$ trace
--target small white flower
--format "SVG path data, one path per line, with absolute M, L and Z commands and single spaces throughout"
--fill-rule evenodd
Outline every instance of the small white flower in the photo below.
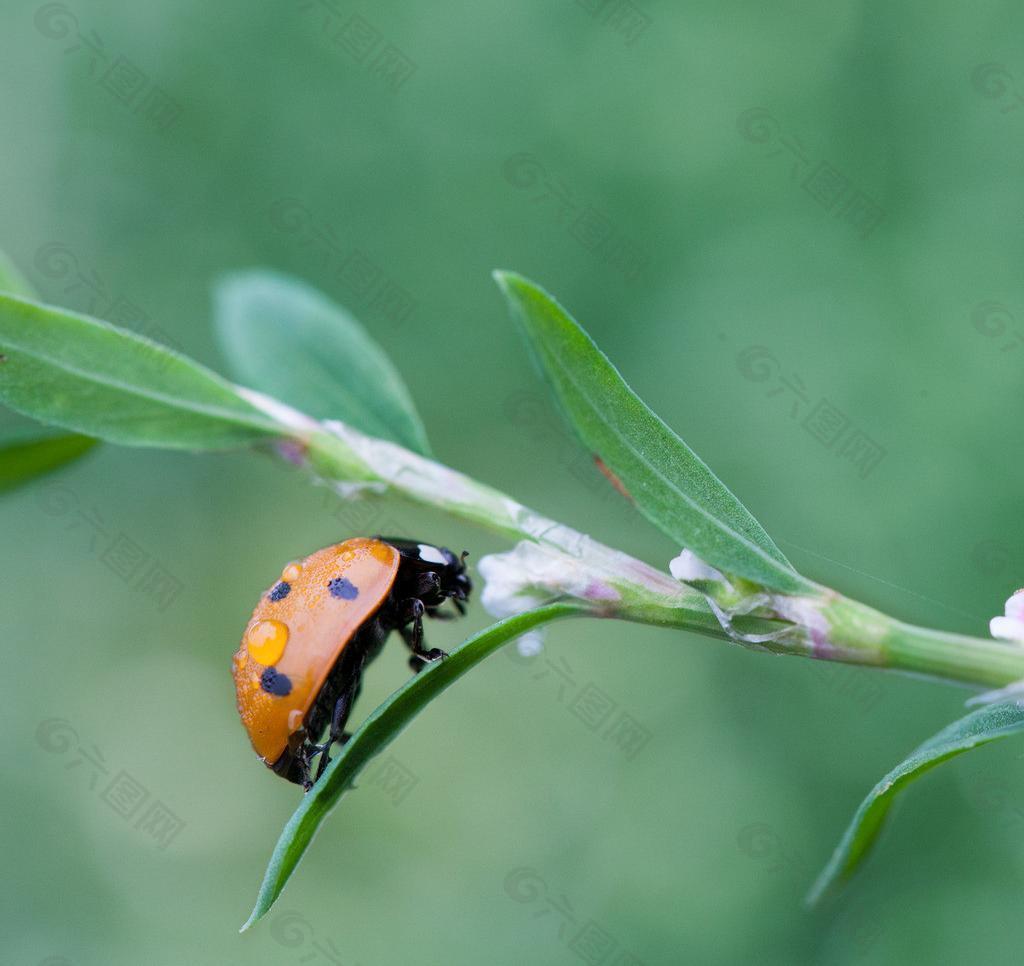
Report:
M 555 597 L 567 596 L 594 602 L 618 602 L 621 598 L 620 592 L 597 573 L 594 567 L 564 553 L 529 541 L 522 541 L 510 552 L 487 555 L 479 561 L 478 568 L 486 583 L 481 598 L 484 607 L 495 616 L 504 617 L 531 609 Z
M 699 581 L 712 586 L 703 589 L 709 602 L 719 607 L 730 617 L 747 614 L 771 601 L 769 596 L 761 590 L 751 591 L 749 585 L 738 581 L 734 583 L 721 572 L 709 565 L 691 551 L 684 548 L 678 556 L 669 562 L 670 574 L 677 580 L 684 583 L 695 583 Z
M 1020 644 L 1024 644 L 1024 588 L 1015 592 L 1006 602 L 1004 610 L 1004 616 L 998 616 L 990 620 L 990 633 L 995 638 Z
M 773 599 L 762 589 L 751 589 L 749 582 L 737 581 L 735 584 L 722 573 L 708 564 L 690 550 L 684 548 L 679 555 L 670 561 L 669 568 L 672 577 L 683 583 L 694 584 L 699 581 L 711 586 L 698 586 L 721 625 L 732 640 L 746 644 L 760 644 L 775 640 L 791 633 L 788 626 L 766 634 L 756 634 L 742 633 L 733 626 L 733 619 L 748 614 L 773 603 Z
M 478 569 L 485 582 L 480 598 L 482 604 L 489 613 L 498 618 L 504 618 L 532 610 L 555 598 L 572 597 L 593 602 L 615 602 L 621 599 L 620 592 L 576 558 L 530 541 L 521 541 L 512 551 L 484 556 L 478 563 Z M 542 648 L 541 631 L 531 631 L 519 638 L 517 645 L 519 652 L 525 656 L 537 655 Z
M 669 569 L 672 576 L 678 581 L 705 580 L 712 580 L 726 582 L 723 574 L 708 565 L 688 549 L 683 549 L 679 555 L 670 562 Z

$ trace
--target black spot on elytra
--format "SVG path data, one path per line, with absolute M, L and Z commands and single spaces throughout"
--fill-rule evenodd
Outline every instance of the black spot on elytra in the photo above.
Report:
M 270 601 L 279 601 L 287 597 L 291 590 L 291 586 L 288 582 L 282 581 L 273 587 L 268 596 Z
M 329 591 L 333 597 L 346 600 L 353 600 L 358 597 L 359 591 L 357 587 L 346 578 L 338 577 L 328 581 L 328 587 Z
M 260 679 L 261 688 L 266 692 L 272 695 L 279 696 L 286 696 L 292 691 L 292 684 L 288 676 L 277 671 L 274 666 L 265 668 Z

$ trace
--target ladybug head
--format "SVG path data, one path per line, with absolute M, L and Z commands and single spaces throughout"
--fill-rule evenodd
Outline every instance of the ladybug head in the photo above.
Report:
M 457 559 L 450 551 L 446 551 L 451 558 L 448 568 L 451 572 L 452 598 L 454 604 L 461 614 L 465 613 L 463 602 L 468 601 L 472 588 L 472 583 L 465 566 L 465 559 L 468 555 L 468 551 L 463 551 Z
M 465 613 L 464 602 L 468 601 L 472 588 L 472 583 L 466 569 L 465 562 L 468 552 L 464 551 L 457 557 L 452 551 L 445 547 L 428 548 L 444 558 L 443 564 L 435 564 L 434 568 L 440 579 L 440 596 L 451 600 L 461 615 Z
M 402 559 L 402 567 L 407 574 L 412 575 L 428 572 L 437 576 L 436 589 L 427 594 L 419 594 L 428 608 L 433 608 L 450 599 L 460 613 L 465 613 L 464 603 L 468 601 L 472 588 L 472 582 L 466 570 L 465 559 L 469 554 L 465 551 L 458 556 L 446 547 L 401 538 L 379 537 L 384 541 L 398 549 Z

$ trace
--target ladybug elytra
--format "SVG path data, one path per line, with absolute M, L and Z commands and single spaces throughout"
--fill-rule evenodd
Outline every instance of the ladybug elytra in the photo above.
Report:
M 308 789 L 312 786 L 310 762 L 319 753 L 316 779 L 324 772 L 332 744 L 348 740 L 344 727 L 360 689 L 363 670 L 380 652 L 390 632 L 397 629 L 412 652 L 410 663 L 415 671 L 446 656 L 440 649 L 426 650 L 423 644 L 423 616 L 447 617 L 437 609 L 450 599 L 461 614 L 472 587 L 464 565 L 465 552 L 459 558 L 446 548 L 408 540 L 378 537 L 350 539 L 320 550 L 285 568 L 279 580 L 262 596 L 253 613 L 233 662 L 238 710 L 257 755 L 279 775 Z M 329 724 L 328 740 L 316 743 Z

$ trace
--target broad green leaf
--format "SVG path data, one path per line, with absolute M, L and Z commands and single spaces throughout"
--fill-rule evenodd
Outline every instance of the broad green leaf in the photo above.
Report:
M 9 491 L 38 477 L 54 471 L 64 465 L 81 457 L 95 446 L 97 441 L 89 437 L 76 434 L 39 435 L 33 438 L 17 438 L 0 441 L 0 494 Z
M 121 444 L 194 449 L 227 448 L 282 434 L 281 428 L 265 414 L 243 399 L 230 383 L 191 360 L 149 340 L 96 319 L 7 294 L 0 294 L 0 402 L 33 418 Z
M 254 270 L 227 275 L 215 291 L 216 328 L 232 374 L 238 382 L 267 393 L 313 417 L 340 420 L 370 435 L 388 439 L 426 455 L 429 450 L 425 430 L 404 382 L 386 354 L 351 315 L 314 288 L 286 276 L 265 271 Z
M 807 903 L 816 903 L 827 893 L 838 889 L 850 879 L 877 840 L 896 795 L 908 784 L 940 763 L 983 744 L 1024 731 L 1024 703 L 1005 702 L 983 707 L 954 722 L 921 745 L 882 779 L 863 801 L 826 867 L 816 881 L 807 897 Z
M 812 585 L 798 574 L 750 513 L 701 460 L 628 386 L 620 374 L 578 323 L 554 299 L 535 284 L 511 272 L 495 272 L 495 278 L 507 298 L 515 316 L 521 322 L 567 418 L 583 442 L 642 513 L 669 536 L 714 567 L 785 592 L 808 590 Z
M 540 625 L 561 618 L 586 615 L 584 611 L 572 604 L 560 602 L 503 620 L 468 639 L 445 659 L 430 666 L 411 679 L 368 716 L 303 800 L 284 828 L 272 855 L 252 913 L 241 931 L 248 929 L 268 912 L 281 893 L 320 825 L 371 759 L 383 751 L 427 704 L 474 666 L 507 642 Z
M 4 251 L 0 250 L 0 291 L 28 298 L 35 298 L 36 294 L 32 286 L 17 268 L 9 257 Z
M 29 481 L 35 477 L 55 470 L 65 463 L 73 461 L 92 449 L 97 441 L 90 437 L 74 434 L 35 433 L 31 435 L 19 435 L 0 441 L 0 492 L 7 491 Z M 0 250 L 0 290 L 29 299 L 36 299 L 37 295 L 33 287 L 4 251 Z

